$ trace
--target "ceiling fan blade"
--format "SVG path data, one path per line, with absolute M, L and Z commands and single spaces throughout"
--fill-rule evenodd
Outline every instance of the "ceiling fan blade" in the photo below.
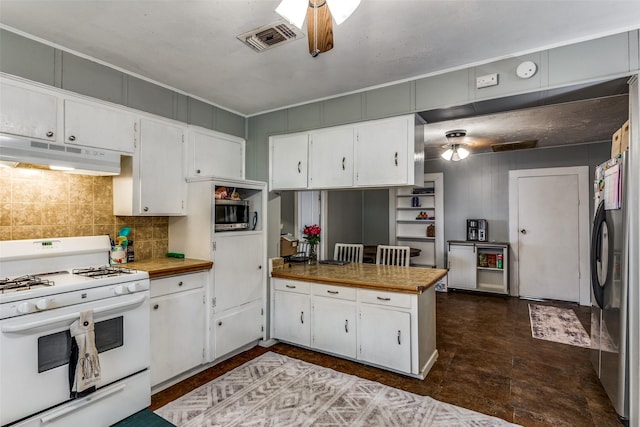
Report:
M 315 2 L 316 6 L 312 6 L 315 0 L 310 0 L 307 12 L 307 27 L 309 50 L 310 54 L 314 57 L 321 53 L 331 50 L 333 45 L 332 17 L 325 0 L 319 0 Z

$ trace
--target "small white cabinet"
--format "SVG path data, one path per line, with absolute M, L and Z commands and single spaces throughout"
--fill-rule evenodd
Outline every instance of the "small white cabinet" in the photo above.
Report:
M 231 310 L 222 314 L 215 316 L 213 324 L 215 348 L 215 358 L 219 358 L 241 347 L 259 339 L 263 337 L 263 312 L 262 301 L 258 301 L 244 306 L 236 310 Z
M 64 99 L 64 143 L 106 149 L 126 153 L 133 153 L 135 148 L 136 128 L 136 116 L 122 109 L 76 99 Z
M 274 283 L 273 306 L 273 327 L 274 337 L 289 342 L 309 347 L 311 343 L 311 307 L 309 291 L 310 291 L 310 284 L 304 282 L 292 281 L 284 281 L 276 280 Z
M 351 187 L 353 183 L 353 169 L 354 131 L 353 127 L 337 127 L 310 132 L 309 143 L 309 188 L 338 188 Z
M 448 262 L 449 271 L 448 276 L 448 285 L 450 288 L 471 289 L 476 289 L 476 254 L 475 245 L 471 244 L 455 244 L 449 243 Z
M 245 158 L 245 140 L 243 139 L 196 127 L 189 127 L 188 134 L 188 163 L 187 172 L 189 177 L 211 177 L 243 180 L 245 176 L 244 168 Z
M 184 128 L 169 122 L 144 118 L 140 122 L 140 141 L 138 149 L 133 157 L 123 157 L 122 162 L 122 170 L 119 176 L 114 177 L 114 215 L 140 216 L 177 215 L 186 215 L 186 182 L 184 178 L 183 159 Z
M 378 365 L 405 372 L 411 372 L 411 314 L 407 312 L 381 307 L 371 304 L 361 304 L 359 312 L 359 359 Z
M 308 166 L 308 133 L 298 133 L 300 134 L 279 135 L 270 137 L 270 167 L 269 171 L 270 183 L 270 190 L 285 189 L 303 189 L 307 188 Z
M 448 261 L 449 265 L 449 276 L 448 288 L 471 289 L 478 291 L 505 294 L 509 294 L 508 275 L 508 243 L 479 242 L 467 241 L 449 241 Z
M 205 332 L 205 308 L 204 287 L 207 280 L 207 272 L 172 276 L 151 280 L 150 323 L 151 367 L 151 386 L 157 385 L 202 364 L 204 360 Z
M 11 134 L 55 141 L 57 137 L 58 98 L 53 95 L 29 89 L 24 87 L 2 82 L 0 86 L 0 131 Z

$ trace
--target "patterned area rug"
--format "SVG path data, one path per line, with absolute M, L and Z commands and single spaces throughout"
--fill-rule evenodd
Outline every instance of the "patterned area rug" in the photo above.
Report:
M 589 348 L 591 347 L 591 341 L 589 336 L 580 322 L 573 310 L 533 304 L 529 304 L 529 311 L 532 335 L 535 338 Z
M 180 427 L 213 426 L 436 426 L 508 426 L 513 425 L 503 420 L 435 400 L 429 397 L 417 395 L 353 376 L 274 353 L 268 352 L 254 359 L 157 410 L 157 414 Z

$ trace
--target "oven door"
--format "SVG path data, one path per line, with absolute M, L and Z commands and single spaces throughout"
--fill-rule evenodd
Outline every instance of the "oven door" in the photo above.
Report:
M 71 342 L 69 327 L 78 318 L 81 311 L 90 310 L 94 311 L 95 339 L 98 350 L 101 369 L 101 381 L 97 387 L 102 387 L 148 368 L 150 363 L 149 330 L 149 291 L 109 298 L 97 301 L 6 319 L 0 321 L 0 426 L 37 413 L 70 400 L 69 375 L 69 357 Z

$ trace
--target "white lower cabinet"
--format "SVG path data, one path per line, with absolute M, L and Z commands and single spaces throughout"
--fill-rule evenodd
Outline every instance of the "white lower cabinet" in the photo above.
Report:
M 150 329 L 151 361 L 151 386 L 155 386 L 203 363 L 204 359 L 205 339 L 205 301 L 204 296 L 207 273 L 203 272 L 167 277 L 151 280 Z
M 475 245 L 473 244 L 449 244 L 448 261 L 449 272 L 448 275 L 448 286 L 452 288 L 469 289 L 476 289 L 476 254 Z
M 411 372 L 411 314 L 409 313 L 381 307 L 369 304 L 361 304 L 359 312 L 359 348 L 358 359 L 378 365 L 405 372 Z
M 215 340 L 215 358 L 221 357 L 245 345 L 262 338 L 263 333 L 262 326 L 262 319 L 263 313 L 262 302 L 261 300 L 230 312 L 218 315 L 214 318 Z
M 310 346 L 311 342 L 311 322 L 310 297 L 309 292 L 310 284 L 304 282 L 292 281 L 276 281 L 274 284 L 273 309 L 273 327 L 274 337 L 289 342 L 305 346 Z
M 356 305 L 355 301 L 346 301 L 332 298 L 313 296 L 312 335 L 312 346 L 320 350 L 352 358 L 356 358 L 357 354 L 356 327 Z
M 419 295 L 366 289 L 330 284 L 315 283 L 272 277 L 272 338 L 303 346 L 424 379 L 438 357 L 435 336 L 435 286 L 430 287 Z M 310 308 L 312 315 L 308 316 Z

